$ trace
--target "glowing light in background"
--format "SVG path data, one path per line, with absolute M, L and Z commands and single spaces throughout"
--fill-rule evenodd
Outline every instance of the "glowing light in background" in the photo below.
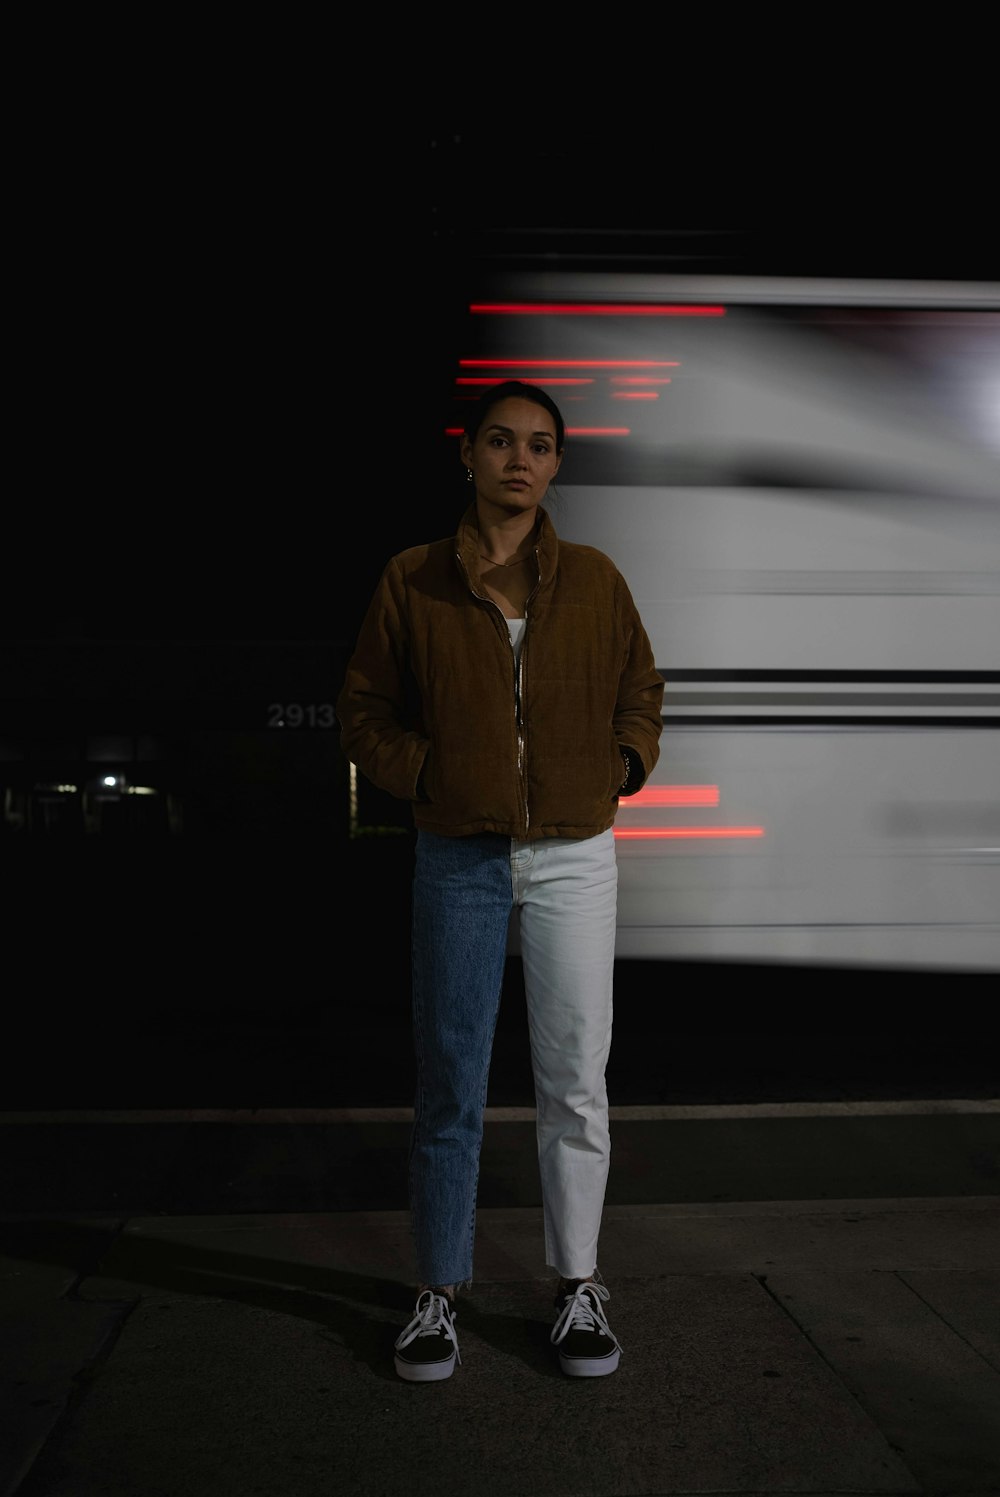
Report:
M 586 377 L 552 376 L 541 377 L 529 376 L 524 379 L 522 383 L 540 386 L 558 386 L 591 385 L 595 383 L 594 379 Z M 456 378 L 456 384 L 460 386 L 497 385 L 504 382 L 500 376 L 466 376 Z
M 691 785 L 675 784 L 663 786 L 646 786 L 623 802 L 621 809 L 652 806 L 672 806 L 719 805 L 719 787 L 715 785 Z
M 631 436 L 631 427 L 574 427 L 566 426 L 565 430 L 567 436 Z M 464 427 L 446 427 L 445 434 L 449 436 L 461 436 L 464 432 Z
M 646 786 L 635 795 L 621 800 L 619 811 L 668 806 L 714 806 L 719 804 L 720 794 L 718 785 L 710 784 L 674 784 L 663 786 Z M 614 827 L 615 839 L 705 839 L 758 838 L 765 834 L 761 826 L 690 826 Z
M 504 315 L 580 315 L 588 316 L 711 317 L 724 316 L 726 308 L 718 305 L 609 304 L 589 303 L 499 303 L 495 304 L 471 304 L 469 310 L 471 314 Z
M 724 827 L 690 826 L 680 827 L 615 828 L 614 835 L 615 839 L 640 839 L 691 838 L 700 839 L 758 838 L 764 835 L 763 827 L 743 826 Z
M 636 369 L 680 367 L 679 360 L 618 359 L 516 359 L 482 358 L 478 359 L 462 359 L 458 361 L 460 368 L 555 368 Z

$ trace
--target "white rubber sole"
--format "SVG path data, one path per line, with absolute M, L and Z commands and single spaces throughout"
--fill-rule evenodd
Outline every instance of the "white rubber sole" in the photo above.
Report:
M 620 1350 L 617 1349 L 606 1357 L 591 1359 L 577 1359 L 560 1357 L 560 1368 L 566 1375 L 579 1377 L 593 1377 L 607 1375 L 617 1370 L 620 1360 Z
M 395 1368 L 398 1375 L 406 1381 L 434 1381 L 446 1379 L 452 1375 L 456 1364 L 456 1359 L 454 1354 L 451 1358 L 436 1362 L 426 1363 L 409 1363 L 395 1356 Z

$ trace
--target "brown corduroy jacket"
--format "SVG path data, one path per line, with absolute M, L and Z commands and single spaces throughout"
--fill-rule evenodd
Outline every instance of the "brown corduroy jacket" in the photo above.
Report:
M 538 580 L 528 600 L 519 669 L 516 665 L 506 619 L 478 585 L 479 531 L 473 504 L 451 538 L 407 549 L 389 560 L 363 621 L 335 708 L 344 754 L 380 789 L 411 802 L 415 827 L 451 837 L 494 832 L 517 839 L 594 836 L 613 825 L 620 792 L 635 793 L 658 761 L 664 683 L 627 584 L 609 557 L 589 546 L 559 541 L 549 515 L 541 510 L 536 545 Z M 633 769 L 623 792 L 622 746 L 632 748 Z

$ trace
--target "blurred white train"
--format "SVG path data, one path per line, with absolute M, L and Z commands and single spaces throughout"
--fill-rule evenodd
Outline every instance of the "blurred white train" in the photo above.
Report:
M 534 379 L 556 397 L 567 419 L 567 453 L 552 510 L 560 534 L 610 553 L 630 584 L 666 682 L 661 760 L 646 789 L 619 811 L 619 957 L 987 971 L 1000 970 L 1000 285 L 820 282 L 550 272 L 503 276 L 468 303 L 449 430 L 461 430 L 463 404 L 489 380 Z

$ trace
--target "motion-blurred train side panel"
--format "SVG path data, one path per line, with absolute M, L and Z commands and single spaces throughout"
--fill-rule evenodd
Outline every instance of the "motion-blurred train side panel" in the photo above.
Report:
M 621 957 L 1000 970 L 1000 287 L 741 284 L 651 276 L 577 276 L 553 272 L 495 283 L 468 310 L 466 347 L 457 361 L 449 430 L 460 431 L 464 402 L 491 380 L 512 377 L 538 382 L 560 402 L 568 424 L 567 454 L 551 507 L 560 535 L 611 554 L 630 583 L 666 682 L 660 764 L 640 797 L 622 803 L 617 820 L 620 878 L 618 953 Z
M 1000 804 L 996 786 L 1000 731 L 821 725 L 813 727 L 665 728 L 661 762 L 641 796 L 622 803 L 617 822 L 620 884 L 618 954 L 623 957 L 778 961 L 985 969 L 1000 965 Z M 667 786 L 701 790 L 705 804 L 675 792 L 658 803 L 657 792 Z

